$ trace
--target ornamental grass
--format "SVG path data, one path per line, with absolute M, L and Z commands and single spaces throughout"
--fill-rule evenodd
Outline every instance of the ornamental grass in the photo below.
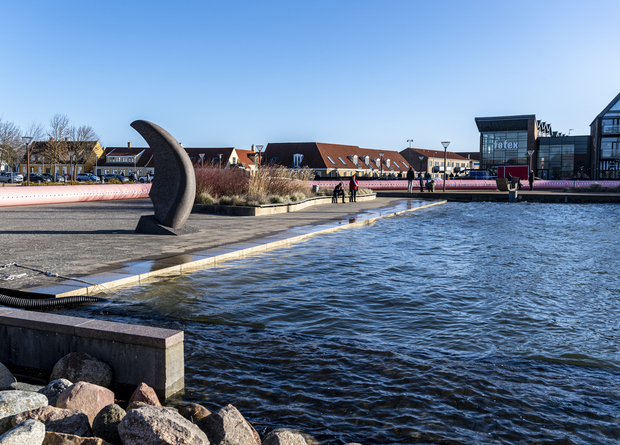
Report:
M 309 183 L 314 173 L 307 168 L 291 169 L 277 165 L 258 169 L 251 173 L 239 168 L 223 167 L 215 166 L 196 169 L 196 204 L 246 205 L 255 206 L 271 203 L 281 203 L 301 200 L 313 195 Z

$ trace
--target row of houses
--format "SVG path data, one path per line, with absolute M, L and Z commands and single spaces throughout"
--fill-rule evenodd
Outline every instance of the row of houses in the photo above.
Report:
M 301 143 L 269 143 L 264 152 L 253 147 L 250 151 L 231 147 L 183 147 L 195 168 L 214 166 L 243 168 L 250 171 L 254 170 L 260 166 L 267 167 L 277 165 L 292 168 L 311 168 L 317 178 L 342 178 L 354 175 L 363 178 L 394 178 L 403 177 L 410 168 L 419 173 L 429 173 L 436 178 L 444 173 L 458 175 L 469 169 L 477 168 L 476 154 L 445 152 L 446 162 L 444 160 L 444 151 L 413 148 L 407 148 L 400 151 L 370 149 L 352 145 L 334 144 L 314 142 Z M 30 149 L 30 172 L 69 174 L 73 168 L 76 173 L 91 172 L 99 176 L 106 174 L 119 174 L 130 177 L 134 172 L 138 177 L 156 174 L 153 153 L 150 147 L 132 147 L 131 143 L 124 147 L 102 147 L 95 141 L 89 143 L 89 152 L 78 159 L 72 142 L 67 140 L 68 148 L 64 157 L 56 160 L 45 159 L 45 142 L 35 142 Z M 27 170 L 25 152 L 17 168 L 24 176 Z

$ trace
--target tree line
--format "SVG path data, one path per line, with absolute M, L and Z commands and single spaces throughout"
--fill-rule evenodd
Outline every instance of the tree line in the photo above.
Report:
M 68 116 L 57 113 L 50 120 L 47 128 L 38 122 L 31 123 L 24 131 L 17 125 L 0 117 L 0 165 L 5 163 L 15 170 L 25 156 L 25 152 L 20 150 L 25 146 L 22 137 L 28 136 L 33 138 L 33 148 L 46 159 L 48 164 L 67 163 L 70 154 L 74 157 L 74 163 L 84 163 L 89 157 L 93 155 L 90 142 L 97 142 L 100 138 L 90 125 L 71 125 Z

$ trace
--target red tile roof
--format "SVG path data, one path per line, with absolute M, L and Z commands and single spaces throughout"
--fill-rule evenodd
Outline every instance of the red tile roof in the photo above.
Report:
M 405 159 L 396 151 L 361 148 L 357 146 L 311 142 L 301 143 L 269 143 L 263 157 L 265 163 L 274 163 L 290 167 L 293 163 L 293 154 L 303 154 L 301 165 L 317 169 L 346 169 L 351 170 L 366 169 L 375 169 L 380 170 L 380 165 L 373 160 L 380 159 L 380 152 L 384 152 L 384 171 L 406 171 L 409 167 Z M 358 165 L 354 164 L 352 159 L 354 155 L 358 155 Z M 369 164 L 364 163 L 365 156 L 370 157 Z M 388 158 L 390 162 L 390 167 L 386 166 Z
M 418 153 L 418 154 L 426 157 L 443 158 L 444 156 L 444 150 L 438 149 L 439 150 L 434 150 L 415 148 L 412 147 L 411 150 L 414 153 Z M 448 159 L 455 160 L 467 160 L 467 158 L 455 152 L 447 151 L 446 155 Z M 408 147 L 400 152 L 402 154 L 407 153 Z

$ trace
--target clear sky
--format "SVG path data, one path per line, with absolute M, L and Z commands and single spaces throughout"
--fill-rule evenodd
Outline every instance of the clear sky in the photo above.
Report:
M 129 125 L 135 119 L 146 119 L 163 127 L 187 147 L 232 146 L 245 149 L 256 143 L 310 141 L 359 145 L 366 148 L 402 150 L 411 138 L 419 148 L 442 149 L 440 141 L 449 140 L 452 151 L 478 151 L 479 135 L 473 118 L 480 116 L 531 114 L 552 124 L 553 129 L 573 134 L 589 134 L 589 123 L 620 91 L 620 48 L 618 44 L 619 0 L 543 1 L 384 0 L 242 1 L 21 0 L 0 2 L 2 63 L 0 70 L 0 117 L 25 128 L 34 120 L 46 125 L 55 113 L 66 114 L 74 125 L 92 125 L 104 146 L 145 145 L 144 141 Z

